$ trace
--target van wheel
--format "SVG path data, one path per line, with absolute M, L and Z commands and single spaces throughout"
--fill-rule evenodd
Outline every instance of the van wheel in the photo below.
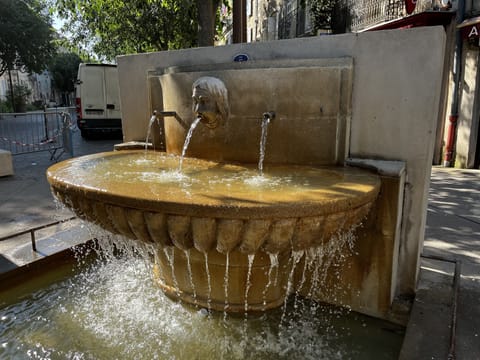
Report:
M 81 137 L 85 139 L 89 139 L 91 134 L 90 133 L 88 130 L 83 129 L 79 130 L 81 131 Z

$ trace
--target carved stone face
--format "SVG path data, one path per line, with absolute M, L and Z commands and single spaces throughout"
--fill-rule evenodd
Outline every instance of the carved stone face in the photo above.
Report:
M 217 116 L 218 112 L 217 106 L 215 100 L 209 92 L 205 89 L 198 87 L 194 87 L 192 96 L 193 104 L 193 111 L 196 117 L 200 117 L 202 122 L 209 128 L 215 128 L 218 124 Z
M 212 129 L 224 124 L 227 119 L 229 114 L 228 97 L 228 92 L 223 82 L 219 79 L 212 77 L 206 76 L 198 79 L 192 84 L 192 98 L 193 102 L 192 107 L 194 115 L 200 118 L 203 124 Z

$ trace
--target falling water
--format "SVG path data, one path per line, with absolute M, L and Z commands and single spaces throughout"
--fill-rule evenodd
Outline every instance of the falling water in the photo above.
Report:
M 207 279 L 208 290 L 207 307 L 210 313 L 211 309 L 211 294 L 212 290 L 211 283 L 211 277 L 209 268 L 208 253 L 206 252 L 204 252 L 205 266 L 205 268 Z
M 152 128 L 155 121 L 156 119 L 157 121 L 157 116 L 155 112 L 150 119 L 148 127 L 147 132 L 145 143 L 145 151 L 149 150 L 148 149 L 148 144 Z
M 201 120 L 200 116 L 199 118 L 198 116 L 192 123 L 187 134 L 184 144 L 180 160 L 178 171 L 181 172 L 182 170 L 183 164 L 183 160 L 186 154 L 193 132 L 198 124 Z
M 299 250 L 301 251 L 292 251 L 291 257 L 290 261 L 292 262 L 291 270 L 289 274 L 287 285 L 286 293 L 287 295 L 285 298 L 282 315 L 281 319 L 280 324 L 283 324 L 287 314 L 287 306 L 288 296 L 292 291 L 294 283 L 294 278 L 295 270 L 296 266 L 304 255 L 304 250 Z
M 246 314 L 248 311 L 248 293 L 251 286 L 251 275 L 253 264 L 255 258 L 255 254 L 249 254 L 248 257 L 248 268 L 246 284 L 245 291 L 245 301 L 244 308 Z
M 187 268 L 190 284 L 192 288 L 192 294 L 194 301 L 195 306 L 197 303 L 197 298 L 195 286 L 193 279 L 192 269 L 191 265 L 190 256 L 190 250 L 184 250 L 185 256 L 187 260 Z
M 172 275 L 172 280 L 178 296 L 180 295 L 179 292 L 179 288 L 177 278 L 176 280 L 174 261 L 174 256 L 175 252 L 173 247 L 164 247 L 163 250 L 168 262 L 169 263 Z M 171 250 L 169 255 L 169 250 Z
M 141 258 L 148 253 L 155 255 L 159 250 L 146 246 L 139 248 L 140 243 L 117 237 L 114 241 L 102 237 L 97 260 L 83 258 L 82 267 L 72 272 L 71 267 L 56 266 L 50 275 L 37 275 L 20 284 L 18 288 L 0 292 L 0 358 L 93 358 L 101 360 L 114 358 L 133 359 L 195 359 L 199 358 L 236 359 L 319 359 L 396 359 L 403 339 L 396 327 L 384 322 L 325 305 L 312 306 L 312 301 L 298 298 L 299 310 L 296 314 L 288 300 L 288 316 L 283 320 L 286 326 L 281 326 L 282 309 L 272 309 L 260 315 L 251 313 L 246 322 L 243 317 L 229 316 L 226 322 L 222 313 L 212 312 L 207 316 L 195 307 L 172 301 L 155 285 L 148 262 Z M 170 251 L 166 249 L 165 254 L 169 263 L 173 264 L 174 260 Z M 346 237 L 339 240 L 348 247 L 350 239 Z M 274 255 L 271 259 L 272 268 L 278 265 Z M 253 263 L 253 255 L 248 262 Z
M 304 261 L 301 280 L 300 281 L 295 292 L 293 306 L 296 311 L 298 308 L 299 295 L 300 296 L 299 290 L 302 289 L 306 281 L 307 277 L 307 272 L 309 268 L 314 267 L 315 269 L 315 254 L 313 251 L 314 248 L 310 248 L 305 251 Z
M 272 283 L 275 287 L 277 282 L 279 269 L 278 268 L 279 264 L 278 259 L 278 254 L 276 253 L 269 253 L 270 261 L 270 265 L 269 270 L 267 275 L 268 279 L 267 283 L 263 292 L 263 304 L 265 308 L 267 304 L 267 302 L 266 298 L 268 290 L 272 285 Z M 277 268 L 274 279 L 272 279 L 272 273 L 274 268 Z
M 312 274 L 311 279 L 311 285 L 307 295 L 308 297 L 312 297 L 314 290 L 317 289 L 319 281 L 319 273 L 321 268 L 322 270 L 324 250 L 322 246 L 318 247 L 309 249 L 308 251 L 315 264 Z
M 268 130 L 268 126 L 270 122 L 270 118 L 265 116 L 262 120 L 261 127 L 262 130 L 260 142 L 260 152 L 258 166 L 259 174 L 263 176 L 263 164 L 265 156 L 266 143 Z
M 227 252 L 226 257 L 226 262 L 224 278 L 224 292 L 225 296 L 224 311 L 224 319 L 226 320 L 227 313 L 229 306 L 228 299 L 229 299 L 228 295 L 229 279 L 229 272 L 230 264 L 229 266 L 230 259 L 229 252 Z
M 245 289 L 244 304 L 244 322 L 243 339 L 243 343 L 247 344 L 248 340 L 248 293 L 251 286 L 252 285 L 251 280 L 251 276 L 255 254 L 249 254 L 248 257 L 248 269 Z

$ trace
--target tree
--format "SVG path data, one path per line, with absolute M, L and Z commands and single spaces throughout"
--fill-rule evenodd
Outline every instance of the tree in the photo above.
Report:
M 61 17 L 67 20 L 64 29 L 72 34 L 72 42 L 81 45 L 82 49 L 96 54 L 107 60 L 113 60 L 117 55 L 185 48 L 197 46 L 206 46 L 213 45 L 216 13 L 221 0 L 132 0 L 128 1 L 108 0 L 56 0 L 55 9 Z
M 196 9 L 194 0 L 133 0 L 129 1 L 107 0 L 57 0 L 56 9 L 61 16 L 67 20 L 64 28 L 71 32 L 73 42 L 80 44 L 85 48 L 111 61 L 116 56 L 122 54 L 157 51 L 195 46 L 196 42 L 197 27 L 196 16 Z
M 14 91 L 13 83 L 11 78 L 10 71 L 16 69 L 31 72 L 41 72 L 46 68 L 49 60 L 55 51 L 55 47 L 53 42 L 54 32 L 51 26 L 51 21 L 42 3 L 37 0 L 0 0 L 0 76 L 9 71 L 10 91 Z
M 198 13 L 198 46 L 213 46 L 214 44 L 215 28 L 216 24 L 215 20 L 216 18 L 217 10 L 221 2 L 220 0 L 213 0 L 209 1 L 201 0 L 196 0 L 197 7 Z
M 55 56 L 52 61 L 49 67 L 49 70 L 53 80 L 53 84 L 62 94 L 62 98 L 64 103 L 69 104 L 69 94 L 74 91 L 74 87 L 77 77 L 78 67 L 82 60 L 77 54 L 69 52 L 71 53 L 60 53 Z

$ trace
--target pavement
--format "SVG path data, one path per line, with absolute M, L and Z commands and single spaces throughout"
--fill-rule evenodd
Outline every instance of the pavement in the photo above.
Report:
M 432 170 L 424 245 L 417 291 L 404 342 L 401 359 L 480 359 L 480 170 L 470 170 L 435 167 Z M 458 275 L 456 280 L 454 274 L 456 266 Z
M 426 229 L 417 290 L 399 359 L 480 359 L 480 170 L 468 170 L 434 167 L 432 171 Z M 60 223 L 38 231 L 37 240 L 37 251 L 32 251 L 30 233 L 6 240 L 0 241 L 0 274 L 25 265 L 75 244 L 84 242 L 91 237 L 76 220 L 63 222 L 74 214 L 54 202 L 45 175 L 46 169 L 52 164 L 48 151 L 13 156 L 15 175 L 0 178 L 0 238 L 28 229 L 54 222 Z M 73 135 L 74 155 L 79 156 L 113 149 L 114 144 L 122 142 L 117 138 L 84 141 L 76 131 Z M 65 154 L 59 160 L 70 157 Z
M 93 237 L 78 219 L 70 220 L 74 215 L 70 210 L 54 200 L 45 174 L 49 166 L 54 163 L 48 151 L 13 155 L 14 176 L 0 177 L 0 239 L 29 230 L 34 229 L 36 252 L 32 248 L 32 236 L 30 232 L 6 239 L 0 241 L 0 283 L 6 286 L 12 274 L 7 272 L 25 267 L 36 268 L 32 265 L 46 258 L 58 254 L 71 247 L 85 243 Z M 77 129 L 72 135 L 73 155 L 78 156 L 113 150 L 114 145 L 122 142 L 121 137 L 116 134 L 108 134 L 98 139 L 84 140 Z M 60 161 L 69 158 L 70 154 L 64 153 L 58 160 Z

